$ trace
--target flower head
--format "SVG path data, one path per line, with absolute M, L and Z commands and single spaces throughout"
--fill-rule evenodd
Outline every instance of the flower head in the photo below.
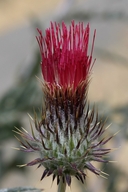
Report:
M 92 56 L 93 49 L 94 43 L 94 39 L 93 40 L 92 48 L 90 57 L 88 54 L 89 34 L 90 29 L 88 24 L 86 28 L 85 29 L 83 23 L 80 23 L 75 25 L 74 21 L 73 21 L 68 29 L 64 22 L 63 21 L 62 26 L 56 23 L 51 23 L 51 27 L 50 28 L 46 30 L 46 33 L 45 38 L 40 30 L 38 30 L 40 36 L 36 38 L 39 44 L 42 58 L 41 66 L 44 79 L 49 85 L 56 85 L 61 87 L 65 89 L 69 87 L 74 89 L 75 90 L 79 84 L 87 79 L 90 71 Z M 94 32 L 94 37 L 95 39 L 95 34 Z
M 37 38 L 40 48 L 42 59 L 41 64 L 44 81 L 43 86 L 43 91 L 45 94 L 45 107 L 42 112 L 40 121 L 38 121 L 36 115 L 34 119 L 33 119 L 37 133 L 37 136 L 33 130 L 33 126 L 31 124 L 32 136 L 25 130 L 22 131 L 18 129 L 17 133 L 21 135 L 22 150 L 28 152 L 39 151 L 40 157 L 25 165 L 30 166 L 37 164 L 39 168 L 42 164 L 45 168 L 45 169 L 42 175 L 41 180 L 46 176 L 53 175 L 53 181 L 57 176 L 57 183 L 61 180 L 69 185 L 71 184 L 71 177 L 74 176 L 83 183 L 86 177 L 86 173 L 83 171 L 88 169 L 97 175 L 101 175 L 102 171 L 93 166 L 92 161 L 103 162 L 108 162 L 103 156 L 109 153 L 111 149 L 105 149 L 104 146 L 112 137 L 105 139 L 103 136 L 105 130 L 103 121 L 98 119 L 99 118 L 94 106 L 91 110 L 87 100 L 87 90 L 91 66 L 95 34 L 94 35 L 90 57 L 88 54 L 89 30 L 89 25 L 85 28 L 82 23 L 76 24 L 72 22 L 68 30 L 64 22 L 61 26 L 55 23 L 51 23 L 51 27 L 47 29 L 44 37 L 39 29 L 39 35 Z

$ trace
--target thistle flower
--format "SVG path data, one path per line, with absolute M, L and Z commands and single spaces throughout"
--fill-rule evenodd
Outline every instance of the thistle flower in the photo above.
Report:
M 36 114 L 33 120 L 37 134 L 36 136 L 33 126 L 31 124 L 32 134 L 31 136 L 25 129 L 14 131 L 19 134 L 22 138 L 20 141 L 22 145 L 21 150 L 28 152 L 33 152 L 38 151 L 40 155 L 38 158 L 26 164 L 26 166 L 30 166 L 38 164 L 39 168 L 42 164 L 45 168 L 45 169 L 42 175 L 41 180 L 46 176 L 53 175 L 53 180 L 57 177 L 57 184 L 59 184 L 59 191 L 65 191 L 66 182 L 70 187 L 71 181 L 71 177 L 74 176 L 83 183 L 86 177 L 85 170 L 89 170 L 97 175 L 103 175 L 102 171 L 93 166 L 92 161 L 103 162 L 109 162 L 103 157 L 111 151 L 103 147 L 112 137 L 107 138 L 102 137 L 105 131 L 103 120 L 100 120 L 94 106 L 91 110 L 87 98 L 87 93 L 91 69 L 93 65 L 92 60 L 93 46 L 94 48 L 95 30 L 94 33 L 90 57 L 88 53 L 89 35 L 90 31 L 89 24 L 85 28 L 83 23 L 76 24 L 73 20 L 68 29 L 64 22 L 60 25 L 52 22 L 50 28 L 46 30 L 45 36 L 43 36 L 41 31 L 38 28 L 39 35 L 37 39 L 40 49 L 42 59 L 41 64 L 42 72 L 44 81 L 43 82 L 43 86 L 45 108 L 43 108 L 40 121 L 37 119 Z

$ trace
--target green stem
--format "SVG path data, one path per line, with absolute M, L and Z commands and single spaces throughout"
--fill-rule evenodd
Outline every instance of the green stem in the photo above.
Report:
M 66 190 L 66 182 L 64 180 L 64 183 L 62 178 L 60 178 L 60 181 L 58 187 L 58 192 L 65 192 Z

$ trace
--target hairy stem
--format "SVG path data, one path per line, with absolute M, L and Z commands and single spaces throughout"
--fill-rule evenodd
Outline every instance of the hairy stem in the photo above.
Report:
M 62 180 L 64 179 L 61 178 L 58 186 L 58 192 L 65 192 L 66 190 L 66 182 Z

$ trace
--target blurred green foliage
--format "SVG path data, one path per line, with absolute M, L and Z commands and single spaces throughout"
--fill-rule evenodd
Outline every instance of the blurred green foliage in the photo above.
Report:
M 35 188 L 27 187 L 19 187 L 17 188 L 5 189 L 1 189 L 0 192 L 41 192 L 44 190 Z

